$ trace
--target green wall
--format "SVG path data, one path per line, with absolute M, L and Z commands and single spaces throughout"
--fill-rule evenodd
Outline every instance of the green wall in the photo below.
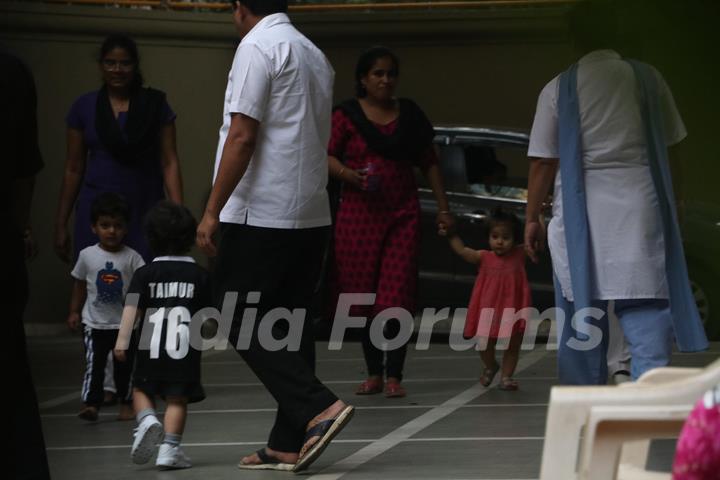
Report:
M 31 265 L 31 304 L 28 309 L 29 333 L 61 329 L 66 315 L 69 292 L 69 266 L 58 261 L 52 250 L 52 227 L 64 162 L 64 116 L 75 97 L 98 86 L 100 77 L 94 59 L 102 37 L 111 32 L 129 32 L 139 43 L 142 58 L 141 65 L 147 84 L 165 91 L 177 115 L 178 143 L 188 206 L 199 216 L 211 179 L 227 73 L 237 41 L 229 14 L 150 11 L 36 4 L 0 3 L 0 42 L 23 58 L 35 74 L 39 98 L 40 144 L 47 165 L 39 177 L 32 220 L 42 253 Z M 561 8 L 515 8 L 437 12 L 323 13 L 291 15 L 296 25 L 323 49 L 336 70 L 336 100 L 352 95 L 354 62 L 359 52 L 372 44 L 383 44 L 395 49 L 401 60 L 400 95 L 416 99 L 436 124 L 485 125 L 530 129 L 537 95 L 544 84 L 575 58 L 566 37 Z M 693 200 L 716 201 L 715 186 L 706 179 L 718 177 L 717 147 L 702 139 L 713 138 L 718 95 L 708 95 L 718 77 L 704 51 L 709 50 L 693 31 L 693 22 L 703 21 L 703 15 L 683 16 L 684 37 L 658 30 L 657 24 L 678 22 L 671 4 L 667 11 L 651 10 L 656 17 L 654 27 L 632 27 L 632 55 L 649 60 L 664 72 L 691 133 L 682 148 L 682 192 Z M 624 18 L 634 21 L 647 17 L 646 11 L 629 9 Z

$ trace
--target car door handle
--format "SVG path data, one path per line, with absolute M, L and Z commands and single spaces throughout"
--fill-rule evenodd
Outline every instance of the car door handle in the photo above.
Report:
M 462 213 L 460 216 L 463 218 L 467 219 L 472 223 L 485 221 L 487 219 L 487 215 L 478 213 L 466 212 L 468 213 Z

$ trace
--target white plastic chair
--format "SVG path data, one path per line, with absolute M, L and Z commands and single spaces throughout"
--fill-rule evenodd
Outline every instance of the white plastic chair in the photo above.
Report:
M 645 471 L 650 438 L 676 437 L 685 419 L 697 400 L 708 390 L 720 382 L 720 359 L 703 369 L 663 368 L 650 371 L 636 382 L 615 386 L 554 387 L 551 391 L 540 476 L 540 480 L 565 480 L 582 479 L 603 480 L 621 478 L 668 478 L 667 474 Z M 625 442 L 631 442 L 624 448 Z

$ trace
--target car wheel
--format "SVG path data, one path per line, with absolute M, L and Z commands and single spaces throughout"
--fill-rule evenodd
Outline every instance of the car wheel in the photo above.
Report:
M 717 292 L 719 281 L 716 276 L 704 269 L 691 264 L 689 267 L 689 273 L 691 288 L 699 313 L 707 334 L 710 340 L 720 340 L 720 312 L 717 311 L 720 292 Z

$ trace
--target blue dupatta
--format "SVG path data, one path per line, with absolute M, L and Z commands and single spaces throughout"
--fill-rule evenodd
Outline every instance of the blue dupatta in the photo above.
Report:
M 690 287 L 676 211 L 659 99 L 657 79 L 651 66 L 632 60 L 628 60 L 634 70 L 640 93 L 642 114 L 646 138 L 648 158 L 652 179 L 657 194 L 663 229 L 665 250 L 665 267 L 668 285 L 670 306 L 676 342 L 681 351 L 697 351 L 706 349 L 708 344 Z M 577 90 L 577 63 L 559 77 L 559 96 L 558 100 L 559 122 L 560 166 L 562 182 L 563 213 L 574 308 L 575 312 L 591 306 L 593 287 L 592 283 L 594 267 L 590 252 L 590 239 L 586 203 L 579 108 Z

